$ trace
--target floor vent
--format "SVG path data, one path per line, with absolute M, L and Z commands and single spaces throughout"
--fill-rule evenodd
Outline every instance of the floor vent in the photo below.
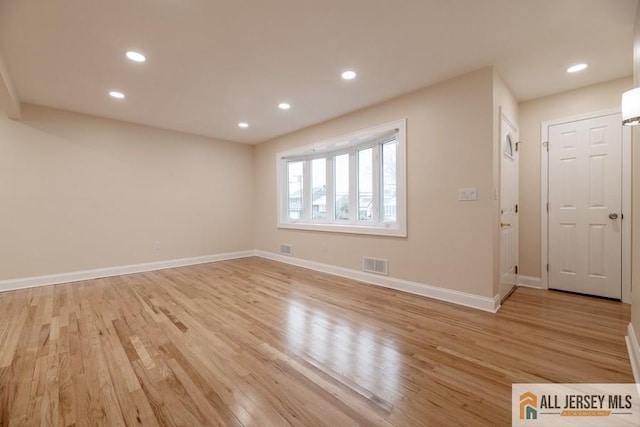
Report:
M 280 254 L 288 256 L 292 256 L 292 246 L 289 244 L 280 244 L 279 250 Z
M 376 259 L 367 257 L 363 257 L 363 271 L 378 274 L 384 275 L 388 275 L 388 260 Z

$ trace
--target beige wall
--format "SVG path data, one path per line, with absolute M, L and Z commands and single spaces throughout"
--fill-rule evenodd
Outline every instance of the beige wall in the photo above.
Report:
M 0 117 L 0 280 L 214 254 L 253 249 L 252 211 L 253 171 L 252 147 L 50 109 L 26 105 L 20 122 Z M 154 250 L 154 241 L 160 241 L 160 250 Z
M 295 257 L 357 270 L 361 269 L 363 256 L 389 259 L 389 276 L 489 297 L 493 297 L 493 154 L 493 69 L 486 68 L 352 114 L 258 145 L 255 150 L 256 192 L 255 245 L 258 250 L 277 252 L 279 243 L 292 243 Z M 395 120 L 407 117 L 408 238 L 396 238 L 278 229 L 276 225 L 276 153 Z M 479 187 L 478 202 L 458 202 L 457 190 L 464 187 Z
M 640 127 L 637 126 L 632 129 L 632 174 L 633 178 L 632 187 L 632 289 L 632 324 L 637 338 L 640 342 Z M 634 87 L 640 86 L 640 7 L 638 7 L 636 12 L 635 27 L 634 50 Z
M 520 260 L 521 266 L 520 273 L 525 276 L 541 278 L 540 205 L 541 192 L 540 188 L 541 122 L 608 109 L 620 108 L 621 94 L 633 86 L 632 77 L 626 77 L 580 89 L 541 98 L 521 103 L 519 112 L 520 140 L 524 142 L 520 146 L 520 189 L 519 193 L 520 207 Z

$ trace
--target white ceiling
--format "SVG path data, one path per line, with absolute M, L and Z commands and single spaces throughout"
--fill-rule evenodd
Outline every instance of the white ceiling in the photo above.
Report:
M 245 143 L 258 143 L 484 66 L 494 65 L 520 101 L 632 74 L 632 30 L 637 0 L 153 0 L 0 0 L 0 50 L 21 101 Z M 146 53 L 148 60 L 143 65 L 130 62 L 123 55 L 130 48 Z M 577 61 L 591 64 L 587 71 L 570 76 L 564 70 Z M 348 82 L 340 79 L 341 70 L 355 68 L 359 78 Z M 125 101 L 115 101 L 106 95 L 115 88 L 127 94 Z M 293 104 L 290 111 L 278 110 L 277 105 L 284 100 Z M 249 129 L 239 129 L 238 121 L 248 121 Z

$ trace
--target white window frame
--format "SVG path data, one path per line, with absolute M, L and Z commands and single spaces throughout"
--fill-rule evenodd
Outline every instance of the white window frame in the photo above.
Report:
M 403 237 L 407 237 L 406 180 L 406 119 L 400 119 L 392 122 L 326 140 L 319 143 L 283 152 L 277 153 L 277 224 L 279 228 Z M 382 183 L 382 144 L 389 141 L 393 134 L 398 144 L 396 155 L 396 222 L 379 221 L 383 204 Z M 364 149 L 373 147 L 373 203 L 374 212 L 372 221 L 358 221 L 357 184 L 357 151 Z M 335 219 L 335 195 L 334 162 L 335 156 L 349 153 L 349 204 L 350 220 Z M 328 220 L 312 220 L 311 174 L 310 167 L 312 159 L 326 157 L 326 205 Z M 305 204 L 302 218 L 297 220 L 288 219 L 288 189 L 287 162 L 303 160 L 304 182 L 303 200 Z

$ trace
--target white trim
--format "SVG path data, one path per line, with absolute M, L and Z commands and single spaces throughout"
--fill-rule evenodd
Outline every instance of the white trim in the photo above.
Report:
M 549 122 L 541 122 L 541 134 L 540 148 L 541 152 L 540 159 L 540 221 L 541 230 L 540 232 L 541 248 L 541 266 L 540 270 L 541 278 L 541 284 L 543 289 L 548 289 L 548 211 L 548 162 L 549 153 L 547 152 Z
M 541 217 L 541 277 L 543 289 L 548 289 L 548 273 L 546 268 L 548 260 L 548 213 L 546 209 L 549 197 L 548 178 L 548 152 L 545 145 L 549 137 L 549 127 L 560 124 L 617 114 L 621 114 L 621 110 L 616 108 L 585 114 L 541 122 L 541 161 L 540 165 L 541 187 L 540 207 Z M 622 222 L 622 287 L 621 300 L 626 303 L 631 303 L 631 199 L 632 195 L 631 184 L 631 132 L 629 128 L 622 125 L 622 213 L 625 218 Z
M 486 297 L 410 281 L 395 278 L 376 275 L 360 271 L 302 259 L 284 256 L 264 251 L 258 250 L 254 255 L 267 259 L 351 279 L 375 285 L 452 303 L 494 313 L 500 308 L 500 296 Z
M 632 323 L 629 323 L 628 328 L 627 335 L 625 338 L 627 346 L 631 368 L 632 368 L 634 379 L 636 384 L 640 382 L 640 349 Z
M 284 223 L 278 224 L 278 228 L 287 229 L 328 232 L 371 235 L 397 237 L 407 237 L 407 233 L 406 230 L 395 228 L 385 228 L 382 226 L 369 225 L 341 224 L 337 222 L 333 223 L 319 223 L 315 224 L 306 222 L 292 223 Z
M 632 250 L 632 170 L 632 139 L 631 128 L 628 126 L 623 126 L 622 157 L 622 216 L 623 220 L 621 221 L 622 227 L 622 301 L 626 303 L 631 303 L 632 278 L 631 275 Z
M 519 277 L 518 275 L 519 281 L 519 282 L 518 286 L 534 288 L 539 289 L 543 289 L 542 284 L 542 279 L 538 277 L 526 276 L 520 275 Z
M 500 296 L 496 295 L 492 298 L 395 278 L 381 276 L 354 270 L 258 250 L 249 250 L 237 252 L 162 261 L 122 266 L 111 267 L 57 274 L 5 280 L 0 281 L 0 292 L 50 285 L 89 280 L 187 266 L 229 260 L 256 256 L 284 263 L 326 273 L 396 290 L 456 304 L 494 313 L 500 308 Z
M 256 255 L 254 250 L 244 251 L 170 260 L 123 266 L 119 266 L 72 272 L 67 273 L 39 276 L 15 279 L 3 280 L 0 281 L 0 292 L 34 287 L 57 284 L 80 281 L 137 273 L 194 265 L 241 258 L 250 257 Z

